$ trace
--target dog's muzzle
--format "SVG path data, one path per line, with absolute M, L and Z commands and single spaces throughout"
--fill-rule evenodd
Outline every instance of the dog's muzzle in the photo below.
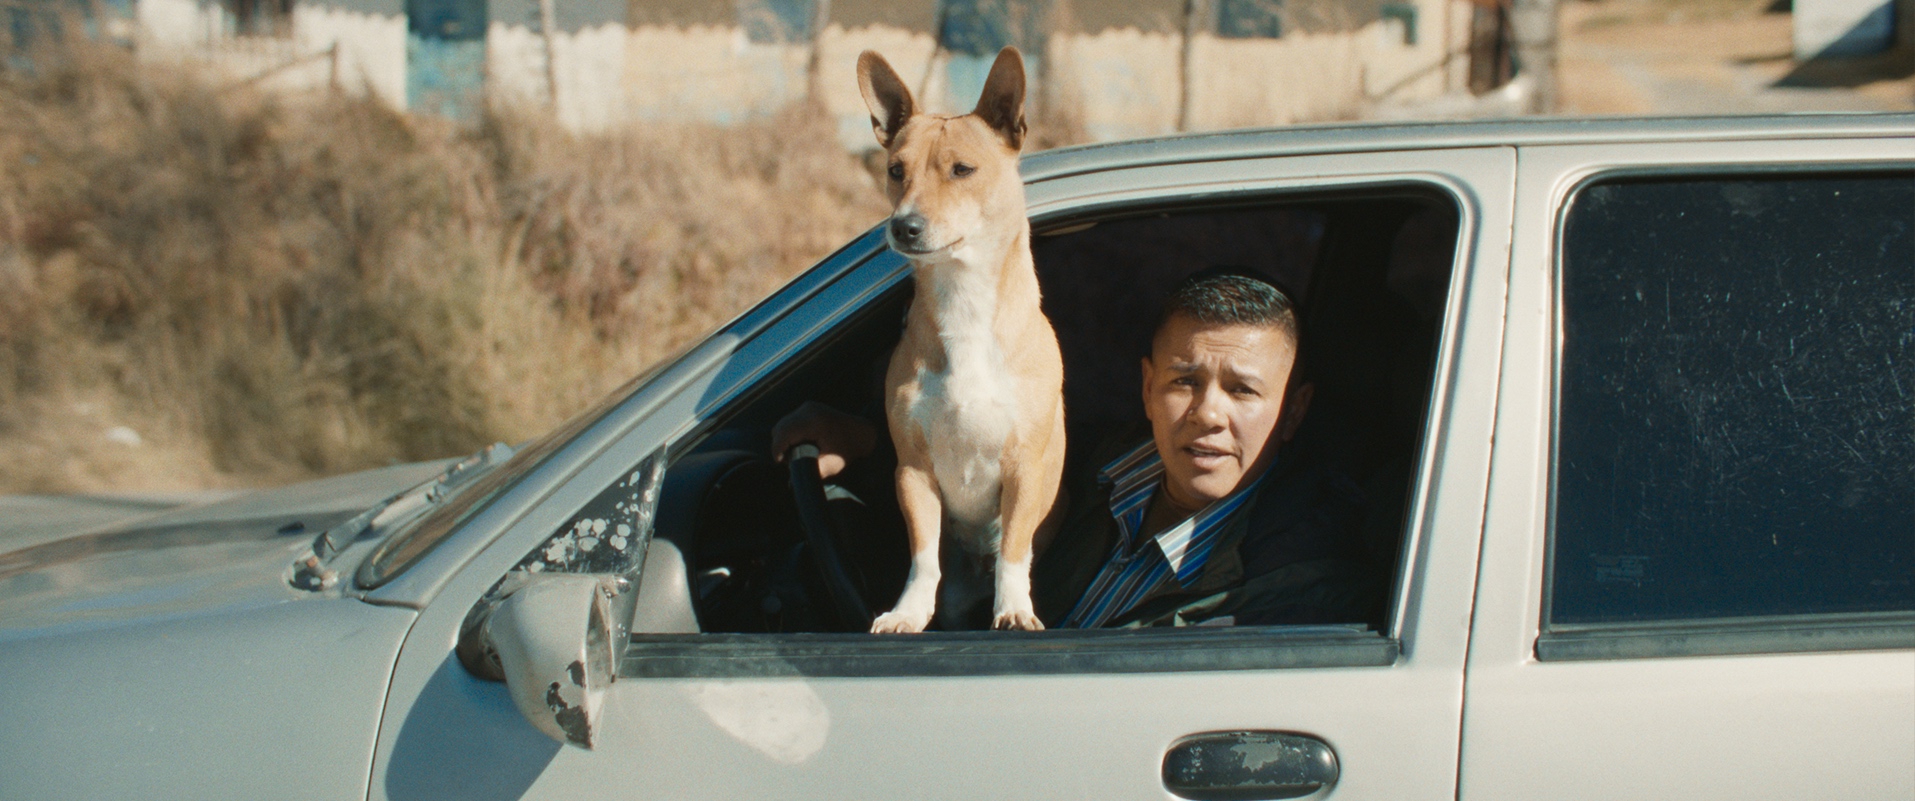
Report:
M 922 239 L 928 229 L 928 220 L 920 214 L 913 213 L 891 218 L 889 225 L 889 232 L 892 242 L 897 249 L 910 252 L 922 252 L 927 249 L 923 246 Z

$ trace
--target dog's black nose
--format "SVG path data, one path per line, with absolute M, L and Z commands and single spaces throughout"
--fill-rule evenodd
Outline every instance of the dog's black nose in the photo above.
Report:
M 907 244 L 915 243 L 925 232 L 927 221 L 922 215 L 914 213 L 905 216 L 892 218 L 890 225 L 891 234 L 894 241 Z

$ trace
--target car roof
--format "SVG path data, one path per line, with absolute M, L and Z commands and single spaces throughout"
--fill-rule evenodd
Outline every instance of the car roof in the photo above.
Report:
M 1184 162 L 1293 155 L 1468 147 L 1675 141 L 1904 136 L 1915 134 L 1915 113 L 1843 113 L 1736 116 L 1572 118 L 1521 118 L 1500 120 L 1387 123 L 1338 123 L 1213 132 L 1095 144 L 1045 151 L 1024 157 L 1020 170 L 1027 184 L 1102 170 Z

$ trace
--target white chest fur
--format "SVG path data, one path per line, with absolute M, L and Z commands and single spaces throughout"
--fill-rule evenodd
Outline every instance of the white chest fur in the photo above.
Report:
M 952 534 L 973 553 L 993 553 L 997 547 L 1002 455 L 1015 423 L 1017 389 L 995 330 L 997 291 L 994 272 L 952 263 L 937 270 L 920 270 L 920 287 L 937 322 L 937 340 L 943 349 L 943 370 L 920 368 L 916 376 L 918 392 L 909 409 L 909 419 L 923 432 L 947 519 L 954 524 Z

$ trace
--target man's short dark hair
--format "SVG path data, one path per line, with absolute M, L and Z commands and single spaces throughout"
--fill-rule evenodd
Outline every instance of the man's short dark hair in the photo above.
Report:
M 1245 325 L 1277 328 L 1297 341 L 1299 330 L 1294 305 L 1289 296 L 1272 281 L 1237 267 L 1211 267 L 1188 276 L 1172 291 L 1162 307 L 1153 334 L 1160 331 L 1173 316 L 1184 316 L 1206 325 Z

